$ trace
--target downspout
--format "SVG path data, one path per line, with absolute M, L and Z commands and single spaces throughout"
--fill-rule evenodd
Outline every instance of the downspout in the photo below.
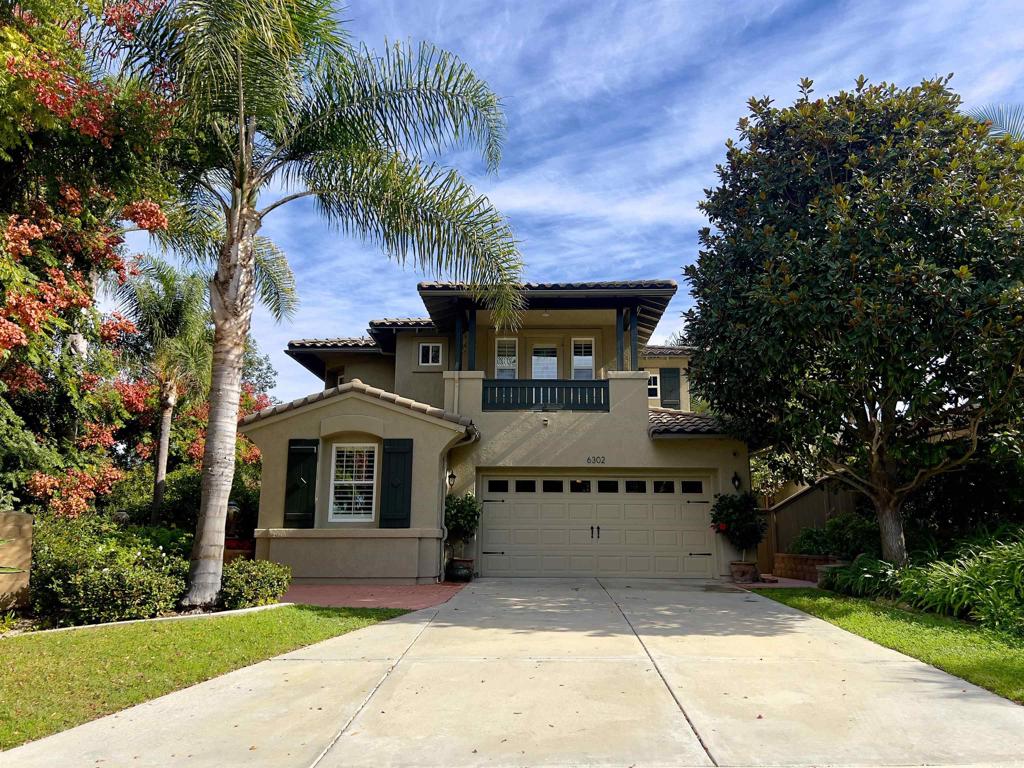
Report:
M 440 514 L 439 526 L 442 532 L 442 535 L 439 541 L 439 573 L 437 577 L 437 582 L 440 583 L 444 581 L 444 572 L 445 564 L 444 560 L 445 544 L 447 540 L 448 532 L 444 522 L 444 504 L 442 503 Z M 448 458 L 454 449 L 471 444 L 480 439 L 480 432 L 474 425 L 470 424 L 467 428 L 466 434 L 450 447 L 446 455 L 445 467 L 449 469 Z M 442 480 L 447 483 L 447 472 Z M 447 496 L 447 490 L 444 495 Z

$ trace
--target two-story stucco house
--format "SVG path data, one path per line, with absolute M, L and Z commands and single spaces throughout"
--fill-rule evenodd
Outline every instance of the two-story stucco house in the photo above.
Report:
M 444 495 L 472 491 L 485 503 L 481 524 L 471 553 L 482 576 L 549 576 L 714 577 L 725 574 L 735 554 L 708 526 L 713 495 L 750 487 L 747 446 L 722 434 L 712 418 L 690 413 L 686 348 L 647 345 L 677 286 L 673 280 L 524 284 L 526 310 L 516 332 L 496 329 L 490 315 L 461 284 L 429 282 L 418 286 L 427 317 L 372 320 L 366 338 L 299 339 L 290 343 L 286 353 L 325 381 L 322 392 L 245 417 L 240 428 L 263 452 L 263 470 L 256 555 L 289 564 L 297 581 L 421 583 L 437 580 L 443 568 Z

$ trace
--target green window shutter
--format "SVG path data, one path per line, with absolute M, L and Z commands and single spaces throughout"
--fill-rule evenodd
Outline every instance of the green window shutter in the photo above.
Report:
M 316 487 L 319 440 L 315 439 L 289 439 L 286 478 L 284 519 L 284 528 L 314 528 Z
M 661 402 L 662 407 L 669 408 L 678 409 L 681 403 L 680 388 L 680 368 L 660 368 L 660 380 Z
M 380 519 L 379 528 L 410 528 L 411 517 L 413 439 L 384 439 L 381 476 Z

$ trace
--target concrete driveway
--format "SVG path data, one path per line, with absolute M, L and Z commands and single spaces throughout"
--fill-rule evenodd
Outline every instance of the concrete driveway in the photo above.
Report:
M 772 601 L 727 587 L 671 581 L 581 580 L 483 580 L 469 586 L 448 603 L 291 653 L 0 755 L 2 766 L 245 766 L 264 767 L 629 765 L 633 766 L 864 765 L 1020 765 L 1024 759 L 1024 708 L 941 672 Z

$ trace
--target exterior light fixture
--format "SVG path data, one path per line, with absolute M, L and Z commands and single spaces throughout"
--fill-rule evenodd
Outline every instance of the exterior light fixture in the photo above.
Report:
M 457 476 L 454 471 L 450 471 L 447 476 L 447 480 L 449 487 L 453 487 L 457 479 Z
M 734 472 L 731 482 L 736 491 L 738 491 L 741 489 L 742 483 L 741 479 L 737 472 Z

